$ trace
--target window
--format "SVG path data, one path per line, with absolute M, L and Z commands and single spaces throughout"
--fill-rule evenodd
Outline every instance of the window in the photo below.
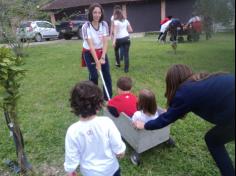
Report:
M 54 28 L 53 25 L 49 24 L 51 23 L 43 22 L 37 22 L 37 26 L 43 28 Z

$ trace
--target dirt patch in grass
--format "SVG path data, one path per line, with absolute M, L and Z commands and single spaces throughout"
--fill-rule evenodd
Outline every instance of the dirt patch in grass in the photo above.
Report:
M 35 176 L 65 176 L 66 174 L 63 169 L 63 166 L 54 166 L 46 164 L 42 164 L 44 165 L 38 166 L 38 168 L 34 168 L 34 172 L 36 173 L 32 174 L 28 174 L 30 175 Z M 0 167 L 0 176 L 10 176 L 14 175 L 14 173 L 6 170 L 2 170 Z
M 63 166 L 56 166 L 45 164 L 42 165 L 38 167 L 40 168 L 37 168 L 37 171 L 35 168 L 35 173 L 36 171 L 37 175 L 46 176 L 63 176 L 67 174 L 64 171 Z
M 4 171 L 0 168 L 0 175 L 3 176 L 10 176 L 11 175 L 10 172 Z

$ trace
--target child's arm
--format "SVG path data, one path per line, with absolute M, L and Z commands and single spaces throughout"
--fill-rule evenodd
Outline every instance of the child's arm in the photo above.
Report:
M 121 159 L 125 156 L 125 152 L 121 153 L 116 155 L 116 157 L 119 159 Z
M 78 176 L 78 174 L 76 172 L 76 168 L 79 166 L 80 162 L 80 156 L 79 145 L 76 143 L 75 138 L 73 135 L 74 133 L 74 128 L 72 128 L 70 127 L 67 132 L 65 140 L 65 157 L 64 168 L 67 173 L 67 176 Z
M 125 153 L 126 147 L 125 143 L 122 140 L 121 135 L 119 131 L 116 126 L 112 120 L 111 119 L 109 124 L 108 124 L 110 129 L 109 130 L 109 135 L 110 145 L 112 150 L 115 155 L 119 158 L 123 157 Z
M 132 117 L 132 122 L 137 121 L 137 120 L 141 121 L 141 112 L 140 111 L 136 111 Z
M 110 113 L 115 117 L 119 117 L 119 113 L 116 108 L 108 105 L 107 108 Z

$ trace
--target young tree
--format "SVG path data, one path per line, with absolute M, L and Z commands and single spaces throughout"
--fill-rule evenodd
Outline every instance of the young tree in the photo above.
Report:
M 20 129 L 19 120 L 17 112 L 17 103 L 20 96 L 19 90 L 20 86 L 20 82 L 24 75 L 25 70 L 21 66 L 23 65 L 23 61 L 21 57 L 23 53 L 23 43 L 17 39 L 16 34 L 16 26 L 18 26 L 20 21 L 29 17 L 33 19 L 39 17 L 42 12 L 34 13 L 37 7 L 34 7 L 36 1 L 30 0 L 29 1 L 23 0 L 0 0 L 0 41 L 5 41 L 10 47 L 15 54 L 15 56 L 11 53 L 10 49 L 0 48 L 0 108 L 3 110 L 7 125 L 12 134 L 16 148 L 18 161 L 20 168 L 19 172 L 23 175 L 28 171 L 32 169 L 31 165 L 28 162 L 24 150 L 24 142 L 22 134 Z
M 19 119 L 17 113 L 17 103 L 20 96 L 19 87 L 20 89 L 20 83 L 22 79 L 24 76 L 25 70 L 22 68 L 23 62 L 22 58 L 18 57 L 16 57 L 12 54 L 11 50 L 3 47 L 1 48 L 0 49 L 0 106 L 1 110 L 3 110 L 7 125 L 12 134 L 16 148 L 17 155 L 18 161 L 20 168 L 19 172 L 23 175 L 33 168 L 31 166 L 28 162 L 24 151 L 24 143 L 22 134 L 20 128 L 19 123 Z

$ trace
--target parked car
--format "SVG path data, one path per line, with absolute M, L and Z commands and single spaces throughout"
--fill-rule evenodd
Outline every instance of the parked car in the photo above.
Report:
M 25 21 L 20 24 L 19 28 L 17 28 L 16 34 L 17 38 L 21 40 L 21 41 L 30 40 L 35 40 L 36 42 L 40 42 L 44 40 L 57 39 L 59 35 L 55 28 L 50 22 L 46 21 Z
M 67 40 L 70 40 L 73 36 L 78 37 L 78 39 L 82 39 L 82 28 L 83 24 L 87 21 L 87 16 L 85 15 L 78 15 L 80 16 L 75 16 L 70 19 L 65 21 L 61 21 L 57 26 L 56 24 L 56 29 L 59 33 L 59 38 L 63 38 Z

